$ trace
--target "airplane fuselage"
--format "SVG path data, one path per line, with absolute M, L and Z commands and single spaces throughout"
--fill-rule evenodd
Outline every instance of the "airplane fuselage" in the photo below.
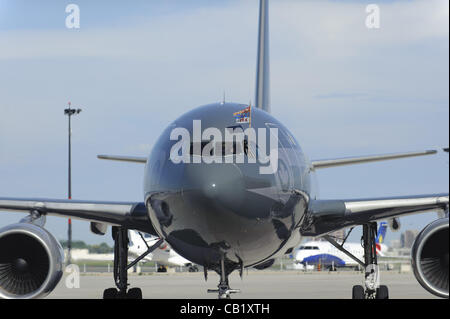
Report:
M 218 103 L 197 108 L 182 116 L 170 125 L 161 135 L 149 157 L 145 172 L 144 188 L 145 200 L 151 221 L 159 235 L 165 239 L 178 253 L 187 259 L 211 269 L 217 269 L 223 257 L 229 269 L 252 266 L 266 261 L 298 244 L 300 240 L 299 227 L 305 214 L 312 191 L 310 165 L 294 137 L 282 124 L 269 114 L 256 108 L 252 109 L 251 123 L 237 124 L 233 114 L 248 106 L 240 104 Z M 215 128 L 222 132 L 230 128 L 240 127 L 244 130 L 251 127 L 257 132 L 261 129 L 267 129 L 266 141 L 270 143 L 270 128 L 277 128 L 278 134 L 277 146 L 278 155 L 275 172 L 271 174 L 261 174 L 261 167 L 268 167 L 260 162 L 250 163 L 249 157 L 261 155 L 259 148 L 244 147 L 245 163 L 240 163 L 235 159 L 241 154 L 238 146 L 227 160 L 222 153 L 223 163 L 208 163 L 197 160 L 194 164 L 196 154 L 192 145 L 190 151 L 190 162 L 174 163 L 171 159 L 171 153 L 177 141 L 170 138 L 174 129 L 182 128 L 188 131 L 191 137 L 196 134 L 194 121 L 201 121 L 202 129 Z M 201 147 L 205 147 L 205 141 Z

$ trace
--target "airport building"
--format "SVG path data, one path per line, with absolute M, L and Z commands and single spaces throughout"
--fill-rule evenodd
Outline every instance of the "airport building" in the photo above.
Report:
M 416 230 L 407 230 L 401 234 L 401 240 L 400 238 L 401 244 L 401 248 L 408 248 L 410 249 L 414 243 L 414 241 L 418 234 L 418 231 Z

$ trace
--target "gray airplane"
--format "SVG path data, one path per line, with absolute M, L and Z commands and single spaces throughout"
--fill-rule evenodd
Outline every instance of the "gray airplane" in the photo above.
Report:
M 448 298 L 449 243 L 448 194 L 435 194 L 418 196 L 340 200 L 318 199 L 314 191 L 313 175 L 317 170 L 332 167 L 435 154 L 437 150 L 429 151 L 325 160 L 308 160 L 297 141 L 287 128 L 270 114 L 268 11 L 268 0 L 260 0 L 260 9 L 256 93 L 255 106 L 222 102 L 199 107 L 177 118 L 161 135 L 148 158 L 124 156 L 98 156 L 103 159 L 145 164 L 143 202 L 105 202 L 70 200 L 20 198 L 0 198 L 0 210 L 28 213 L 19 223 L 0 229 L 0 296 L 7 298 L 31 298 L 45 296 L 55 288 L 62 276 L 64 257 L 59 242 L 43 227 L 46 215 L 76 218 L 89 221 L 92 232 L 103 236 L 111 225 L 114 242 L 114 278 L 117 287 L 104 290 L 103 298 L 143 298 L 140 288 L 128 289 L 127 270 L 159 246 L 162 240 L 166 240 L 177 253 L 196 264 L 204 266 L 206 279 L 208 270 L 216 271 L 220 276 L 219 289 L 210 291 L 218 294 L 220 298 L 228 298 L 237 291 L 230 288 L 228 277 L 235 270 L 243 274 L 243 270 L 248 267 L 263 269 L 271 266 L 275 259 L 296 248 L 304 236 L 322 236 L 363 266 L 365 284 L 353 286 L 353 298 L 388 298 L 388 287 L 379 284 L 376 249 L 377 221 L 393 219 L 399 216 L 432 211 L 444 213 L 443 217 L 427 225 L 417 238 L 412 250 L 412 264 L 416 278 L 423 287 L 436 296 Z M 364 258 L 360 261 L 328 234 L 343 228 L 360 226 L 363 231 Z M 128 230 L 137 230 L 162 238 L 134 262 L 128 265 Z M 224 142 L 220 142 L 220 135 L 231 130 L 245 133 Z M 206 130 L 199 136 L 199 125 Z M 267 155 L 266 146 L 270 144 L 270 155 Z M 258 132 L 258 142 L 253 136 Z

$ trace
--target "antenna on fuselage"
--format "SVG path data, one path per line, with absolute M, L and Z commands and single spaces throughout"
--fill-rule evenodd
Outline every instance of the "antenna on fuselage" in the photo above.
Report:
M 269 52 L 269 0 L 260 0 L 259 26 L 258 45 L 257 63 L 256 82 L 255 105 L 257 108 L 262 109 L 270 113 L 271 109 L 270 102 L 270 75 Z

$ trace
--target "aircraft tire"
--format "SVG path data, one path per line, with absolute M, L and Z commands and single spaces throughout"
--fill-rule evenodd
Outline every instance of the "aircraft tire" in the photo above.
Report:
M 389 296 L 388 287 L 384 285 L 379 285 L 381 286 L 377 289 L 376 298 L 377 299 L 389 299 Z
M 127 293 L 127 299 L 142 299 L 142 290 L 139 288 L 131 288 Z
M 162 266 L 158 267 L 158 268 L 157 272 L 160 273 L 166 273 L 167 271 L 167 267 L 163 266 Z
M 352 299 L 365 299 L 365 292 L 363 286 L 359 285 L 354 285 L 352 291 Z
M 113 288 L 109 288 L 109 289 L 104 290 L 103 295 L 103 299 L 117 299 L 118 293 L 117 289 Z
M 198 272 L 199 270 L 197 266 L 190 266 L 188 271 L 191 272 Z

